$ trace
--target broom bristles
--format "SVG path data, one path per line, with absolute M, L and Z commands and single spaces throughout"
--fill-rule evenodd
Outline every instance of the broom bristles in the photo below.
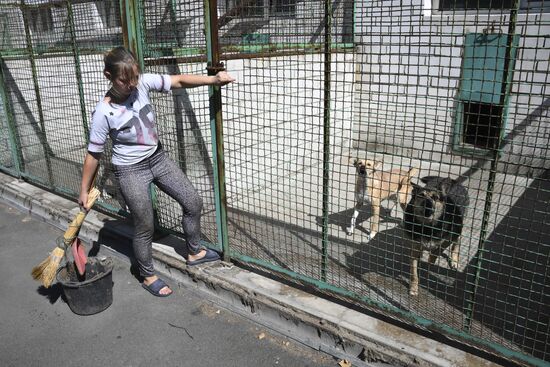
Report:
M 31 274 L 33 279 L 41 281 L 46 288 L 49 288 L 55 278 L 59 265 L 64 257 L 65 251 L 62 247 L 56 247 L 45 260 L 33 268 Z M 69 225 L 69 227 L 62 238 L 61 242 L 64 242 L 67 247 L 76 237 L 85 218 L 87 213 L 80 211 Z M 100 195 L 100 192 L 97 188 L 93 187 L 88 194 L 88 199 L 87 203 L 90 208 L 93 205 Z
M 42 272 L 41 280 L 44 287 L 49 288 L 53 281 L 57 272 L 60 263 L 64 255 L 65 250 L 57 246 L 52 252 L 48 258 L 48 263 L 44 268 Z
M 44 270 L 48 265 L 50 261 L 50 256 L 49 256 L 45 259 L 39 264 L 33 268 L 31 274 L 34 280 L 39 280 L 43 277 L 42 276 Z

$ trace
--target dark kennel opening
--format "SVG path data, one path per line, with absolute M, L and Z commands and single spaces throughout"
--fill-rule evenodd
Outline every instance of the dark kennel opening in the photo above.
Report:
M 463 142 L 484 149 L 492 149 L 496 147 L 501 129 L 502 117 L 502 106 L 490 104 L 469 102 L 471 103 L 464 103 L 463 128 Z

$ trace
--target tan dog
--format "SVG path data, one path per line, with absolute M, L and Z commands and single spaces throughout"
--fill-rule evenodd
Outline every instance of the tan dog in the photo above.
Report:
M 411 197 L 413 188 L 410 180 L 419 173 L 419 169 L 414 167 L 408 170 L 394 169 L 390 171 L 381 171 L 382 163 L 380 161 L 356 159 L 353 164 L 356 168 L 357 172 L 355 191 L 356 204 L 350 225 L 346 230 L 348 235 L 352 234 L 356 225 L 356 220 L 359 214 L 359 210 L 366 201 L 370 202 L 373 213 L 370 221 L 369 240 L 375 237 L 378 231 L 380 216 L 380 205 L 383 200 L 390 198 L 395 200 L 396 204 L 392 209 L 392 216 L 396 216 L 395 210 L 398 202 L 404 211 Z

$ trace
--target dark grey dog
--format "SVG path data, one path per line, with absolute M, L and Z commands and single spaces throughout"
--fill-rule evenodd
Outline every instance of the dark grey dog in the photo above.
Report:
M 411 259 L 411 278 L 409 295 L 418 295 L 418 263 L 423 251 L 430 251 L 429 261 L 433 264 L 438 256 L 443 256 L 448 262 L 452 269 L 457 269 L 461 237 L 466 209 L 469 204 L 469 198 L 466 188 L 453 179 L 432 176 L 420 179 L 425 183 L 424 187 L 414 185 L 411 199 L 405 210 L 404 221 L 404 231 L 413 241 Z M 451 245 L 451 257 L 442 252 Z

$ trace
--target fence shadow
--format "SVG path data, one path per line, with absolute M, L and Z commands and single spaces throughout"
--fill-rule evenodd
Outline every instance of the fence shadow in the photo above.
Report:
M 342 232 L 346 232 L 347 228 L 350 224 L 354 212 L 354 208 L 350 208 L 336 213 L 332 213 L 328 215 L 328 225 L 337 225 Z M 365 234 L 369 234 L 368 220 L 373 214 L 371 206 L 367 203 L 360 208 L 358 212 L 359 213 L 356 219 L 355 231 L 359 231 Z M 400 219 L 391 216 L 391 209 L 381 206 L 380 209 L 380 223 L 386 222 L 399 223 Z M 320 215 L 315 217 L 318 226 L 322 227 L 323 223 L 323 219 Z
M 524 352 L 545 360 L 549 359 L 550 347 L 546 341 L 550 322 L 550 276 L 546 270 L 550 261 L 550 213 L 548 205 L 550 201 L 550 169 L 533 181 L 516 203 L 488 237 L 483 252 L 483 261 L 478 265 L 480 251 L 471 259 L 463 272 L 458 272 L 424 262 L 419 263 L 420 288 L 424 290 L 418 297 L 425 297 L 424 306 L 431 307 L 428 297 L 434 296 L 462 312 L 466 309 L 467 289 L 471 290 L 476 272 L 480 266 L 477 290 L 472 301 L 474 305 L 473 319 L 478 323 L 477 327 L 489 328 L 494 334 L 520 346 Z M 410 267 L 410 242 L 404 235 L 402 228 L 398 227 L 382 232 L 346 259 L 347 270 L 356 278 L 365 281 L 367 272 L 395 279 L 408 287 Z M 483 330 L 476 329 L 471 332 L 476 336 L 483 337 Z M 413 312 L 424 311 L 418 309 Z
M 120 256 L 126 257 L 131 262 L 130 270 L 135 279 L 141 282 L 142 280 L 137 269 L 137 266 L 133 252 L 132 243 L 133 224 L 130 218 L 105 221 L 101 231 L 99 231 L 97 240 L 92 243 L 92 246 L 88 252 L 88 257 L 96 256 L 100 255 L 101 249 L 101 245 L 105 246 L 113 250 Z M 127 235 L 120 235 L 121 232 Z
M 521 345 L 526 352 L 542 359 L 550 360 L 550 345 L 546 342 L 550 324 L 550 275 L 548 271 L 550 259 L 550 170 L 546 170 L 541 176 L 534 180 L 487 239 L 483 253 L 478 290 L 475 295 L 474 318 L 505 338 Z M 475 273 L 476 269 L 472 261 L 466 270 L 469 276 Z

